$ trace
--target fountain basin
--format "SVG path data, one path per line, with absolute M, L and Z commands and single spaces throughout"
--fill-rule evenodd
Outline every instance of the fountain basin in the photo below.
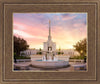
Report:
M 31 64 L 31 66 L 39 68 L 43 68 L 48 69 L 49 68 L 50 69 L 57 68 L 61 68 L 69 66 L 69 62 L 67 61 L 32 61 Z

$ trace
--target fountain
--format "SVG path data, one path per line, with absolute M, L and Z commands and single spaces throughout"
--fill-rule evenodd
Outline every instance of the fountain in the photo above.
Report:
M 56 58 L 53 52 L 52 51 L 50 46 L 48 49 L 48 52 L 45 53 L 47 54 L 43 56 L 42 61 L 57 61 L 57 56 Z
M 50 54 L 54 54 L 52 52 L 48 53 L 47 51 L 47 54 L 43 56 L 41 60 L 36 60 L 31 62 L 31 65 L 34 67 L 38 68 L 42 68 L 49 69 L 47 68 L 52 69 L 57 68 L 61 68 L 69 66 L 69 57 L 65 60 L 67 61 L 61 60 L 57 60 L 59 59 L 55 56 Z
M 31 62 L 31 64 L 33 67 L 42 68 L 46 68 L 47 70 L 47 68 L 51 69 L 56 68 L 60 68 L 67 67 L 69 64 L 69 55 L 68 58 L 67 57 L 66 61 L 62 60 L 58 60 L 58 58 L 57 58 L 55 53 L 56 49 L 56 43 L 54 42 L 52 42 L 51 37 L 50 22 L 49 20 L 49 32 L 48 41 L 46 42 L 44 42 L 44 50 L 43 48 L 44 51 L 42 52 L 46 53 L 44 55 L 41 59 L 42 60 L 36 60 Z

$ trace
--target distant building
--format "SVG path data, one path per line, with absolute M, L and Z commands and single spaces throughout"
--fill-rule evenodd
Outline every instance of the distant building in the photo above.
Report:
M 37 49 L 28 49 L 24 51 L 21 51 L 20 54 L 21 56 L 25 56 L 36 55 L 39 50 Z
M 72 57 L 72 56 L 76 56 L 80 54 L 79 53 L 73 49 L 62 49 L 61 52 L 63 52 L 64 55 L 68 55 Z M 56 50 L 56 52 L 58 51 L 60 50 Z
M 38 49 L 27 49 L 29 50 L 22 51 L 21 50 L 20 55 L 24 56 L 37 55 L 37 52 L 41 51 Z M 75 56 L 79 55 L 79 53 L 73 49 L 62 49 L 61 52 L 63 52 L 63 55 L 70 56 L 72 57 Z M 60 51 L 59 50 L 55 50 L 56 54 L 58 54 L 56 53 Z M 44 50 L 41 50 L 42 53 Z M 23 55 L 23 53 L 24 53 L 24 54 Z

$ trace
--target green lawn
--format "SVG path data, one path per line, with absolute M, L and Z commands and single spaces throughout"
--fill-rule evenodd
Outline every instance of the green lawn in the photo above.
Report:
M 86 57 L 84 56 L 73 56 L 75 57 L 70 57 L 70 59 L 84 59 Z
M 22 56 L 16 56 L 16 59 L 32 59 L 30 57 Z

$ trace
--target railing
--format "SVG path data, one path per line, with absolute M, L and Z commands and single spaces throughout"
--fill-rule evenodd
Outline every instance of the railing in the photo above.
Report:
M 32 60 L 30 59 L 16 59 L 17 62 L 30 62 Z
M 84 60 L 80 59 L 69 59 L 69 62 L 84 62 Z

